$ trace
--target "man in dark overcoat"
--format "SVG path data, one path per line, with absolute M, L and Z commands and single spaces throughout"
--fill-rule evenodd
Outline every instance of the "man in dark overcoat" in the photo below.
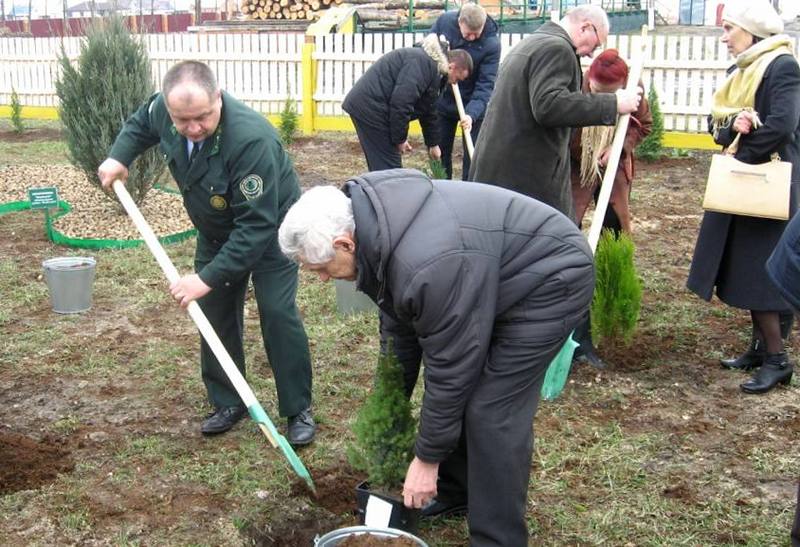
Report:
M 441 159 L 440 137 L 435 104 L 443 86 L 447 83 L 458 82 L 468 77 L 472 69 L 470 56 L 463 50 L 448 50 L 434 34 L 428 34 L 417 47 L 401 48 L 390 51 L 377 60 L 357 81 L 345 98 L 341 108 L 350 115 L 366 158 L 369 171 L 397 168 L 402 167 L 402 155 L 412 150 L 407 138 L 410 121 L 419 119 L 425 144 L 432 159 Z
M 516 193 L 484 184 L 455 185 L 447 181 L 432 181 L 415 170 L 393 170 L 367 174 L 346 182 L 343 192 L 333 187 L 317 187 L 307 191 L 288 213 L 279 233 L 281 249 L 325 280 L 335 278 L 355 280 L 359 289 L 375 301 L 391 322 L 381 323 L 382 336 L 393 338 L 395 348 L 416 348 L 423 355 L 425 387 L 413 460 L 408 469 L 403 490 L 405 504 L 427 512 L 467 509 L 471 546 L 529 546 L 526 511 L 533 438 L 532 426 L 546 369 L 590 304 L 594 284 L 593 259 L 586 240 L 573 221 L 547 205 Z
M 431 29 L 432 33 L 445 38 L 452 49 L 462 49 L 470 55 L 473 68 L 468 78 L 459 83 L 459 89 L 465 112 L 465 121 L 460 119 L 452 87 L 447 85 L 437 101 L 438 117 L 441 137 L 440 144 L 442 163 L 449 179 L 453 177 L 452 160 L 453 145 L 457 126 L 461 126 L 462 132 L 469 132 L 474 143 L 477 139 L 486 109 L 493 90 L 497 74 L 501 50 L 499 39 L 497 35 L 498 26 L 479 4 L 465 3 L 460 10 L 446 12 L 437 19 Z M 462 163 L 462 179 L 467 180 L 471 161 L 465 145 Z
M 138 155 L 157 143 L 182 195 L 188 215 L 198 231 L 194 274 L 185 275 L 169 288 L 174 298 L 184 307 L 196 299 L 235 363 L 244 376 L 243 323 L 244 303 L 249 281 L 252 277 L 266 353 L 275 378 L 280 415 L 288 417 L 288 440 L 296 446 L 312 442 L 316 427 L 310 410 L 312 375 L 307 337 L 295 302 L 298 268 L 280 252 L 276 230 L 287 209 L 301 196 L 297 176 L 274 128 L 264 117 L 218 88 L 215 77 L 207 65 L 194 61 L 184 61 L 173 66 L 164 77 L 162 92 L 154 95 L 126 121 L 98 175 L 103 186 L 108 189 L 115 179 L 127 179 L 128 167 Z M 206 341 L 201 342 L 201 371 L 213 411 L 200 426 L 205 436 L 228 431 L 247 411 Z
M 616 124 L 617 113 L 629 113 L 637 110 L 641 94 L 621 90 L 614 94 L 585 94 L 581 91 L 582 75 L 579 56 L 589 56 L 602 45 L 609 32 L 608 20 L 604 11 L 596 6 L 586 5 L 571 9 L 559 23 L 547 22 L 514 47 L 503 62 L 478 140 L 470 172 L 470 180 L 498 185 L 530 196 L 549 204 L 570 217 L 574 217 L 570 183 L 569 141 L 572 127 Z

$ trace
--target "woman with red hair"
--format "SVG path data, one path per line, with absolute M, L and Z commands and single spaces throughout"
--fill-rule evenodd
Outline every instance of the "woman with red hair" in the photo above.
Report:
M 609 160 L 610 150 L 615 130 L 615 126 L 594 126 L 575 129 L 570 145 L 572 168 L 571 173 L 576 222 L 580 225 L 591 200 L 597 197 L 605 168 Z M 652 118 L 647 100 L 642 98 L 638 111 L 632 114 L 623 147 L 622 154 L 612 188 L 608 211 L 603 226 L 631 233 L 631 217 L 629 207 L 629 199 L 634 172 L 634 148 L 651 132 Z M 592 63 L 585 75 L 582 88 L 584 92 L 601 93 L 613 93 L 627 85 L 629 67 L 615 49 L 608 49 L 599 54 Z

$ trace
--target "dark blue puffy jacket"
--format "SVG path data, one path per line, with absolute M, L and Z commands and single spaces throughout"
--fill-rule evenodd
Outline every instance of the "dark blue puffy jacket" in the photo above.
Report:
M 469 78 L 459 83 L 459 87 L 466 113 L 475 120 L 482 119 L 494 87 L 499 65 L 501 46 L 497 35 L 498 25 L 488 16 L 482 34 L 477 40 L 470 42 L 462 37 L 458 24 L 459 11 L 451 11 L 440 16 L 431 28 L 431 32 L 444 37 L 449 43 L 450 49 L 464 49 L 471 55 L 473 63 L 473 71 Z M 444 92 L 439 98 L 437 104 L 439 110 L 452 117 L 458 117 L 457 109 L 451 87 L 447 85 Z
M 795 214 L 787 226 L 782 236 L 766 264 L 767 273 L 784 298 L 791 307 L 795 314 L 800 315 L 800 214 Z

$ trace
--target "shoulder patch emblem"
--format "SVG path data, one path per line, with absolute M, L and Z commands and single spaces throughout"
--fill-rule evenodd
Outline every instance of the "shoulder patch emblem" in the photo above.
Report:
M 263 191 L 263 181 L 261 177 L 255 174 L 250 174 L 243 178 L 239 185 L 242 193 L 248 201 L 260 196 Z

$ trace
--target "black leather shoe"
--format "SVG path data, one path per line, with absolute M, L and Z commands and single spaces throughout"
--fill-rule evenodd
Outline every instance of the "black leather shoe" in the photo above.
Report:
M 307 445 L 314 440 L 316 429 L 316 425 L 310 409 L 306 409 L 297 415 L 289 418 L 288 420 L 287 437 L 290 444 L 297 446 Z
M 786 352 L 774 354 L 768 354 L 762 366 L 753 376 L 750 380 L 740 385 L 742 391 L 749 394 L 759 394 L 768 392 L 780 383 L 786 385 L 790 383 L 793 372 L 793 366 L 788 360 Z
M 761 366 L 766 356 L 764 345 L 759 339 L 754 339 L 745 353 L 738 357 L 733 359 L 723 359 L 719 361 L 723 368 L 748 371 Z
M 582 350 L 575 356 L 575 360 L 579 362 L 584 364 L 588 364 L 594 368 L 602 370 L 607 368 L 607 364 L 595 353 L 594 349 L 590 346 L 586 352 L 586 350 Z
M 420 510 L 420 516 L 424 518 L 431 518 L 463 516 L 467 514 L 468 508 L 466 503 L 448 503 L 440 501 L 434 498 Z
M 201 426 L 201 433 L 204 435 L 213 435 L 223 433 L 231 429 L 245 414 L 247 410 L 244 406 L 231 406 L 229 407 L 223 407 L 219 408 L 204 421 Z

